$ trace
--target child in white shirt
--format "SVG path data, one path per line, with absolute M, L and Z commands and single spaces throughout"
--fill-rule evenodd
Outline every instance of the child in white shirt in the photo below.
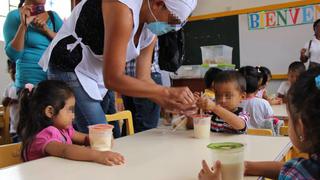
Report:
M 297 79 L 302 72 L 306 71 L 305 65 L 301 62 L 296 61 L 292 63 L 291 63 L 288 69 L 288 80 L 281 83 L 281 84 L 277 92 L 278 94 L 278 98 L 282 98 L 285 103 L 287 98 L 287 93 L 291 86 Z
M 9 108 L 10 128 L 9 132 L 10 132 L 13 142 L 15 143 L 19 141 L 16 133 L 18 121 L 19 119 L 18 105 L 18 101 L 17 90 L 14 84 L 15 78 L 15 63 L 8 60 L 7 63 L 8 68 L 8 72 L 13 82 L 11 82 L 5 90 L 3 97 L 4 97 L 2 103 L 4 106 Z
M 259 74 L 258 70 L 254 67 L 250 66 L 246 66 L 239 69 L 239 72 L 245 77 L 246 81 L 247 90 L 246 91 L 246 98 L 243 102 L 242 100 L 241 106 L 244 110 L 250 114 L 250 120 L 248 123 L 248 128 L 264 128 L 264 124 L 266 120 L 270 120 L 271 119 L 273 115 L 273 111 L 268 101 L 264 99 L 256 97 L 256 93 L 258 92 L 259 82 Z

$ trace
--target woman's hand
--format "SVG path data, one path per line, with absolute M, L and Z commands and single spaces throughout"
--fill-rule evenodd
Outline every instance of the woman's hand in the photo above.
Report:
M 109 166 L 120 165 L 124 164 L 125 162 L 124 158 L 121 154 L 109 151 L 104 151 L 106 152 L 98 152 L 95 159 L 94 160 L 95 162 Z
M 31 13 L 32 9 L 31 5 L 25 5 L 21 7 L 20 10 L 20 18 L 21 22 L 20 24 L 25 27 L 28 27 L 33 20 L 34 20 L 35 16 L 31 16 Z
M 305 56 L 305 54 L 307 50 L 306 48 L 302 48 L 300 52 L 302 56 Z
M 200 172 L 198 176 L 199 180 L 222 180 L 221 165 L 220 161 L 218 161 L 216 162 L 214 167 L 211 170 L 204 159 L 202 162 L 202 170 Z
M 301 62 L 306 63 L 308 60 L 310 56 L 310 51 L 308 55 L 306 55 L 307 49 L 306 48 L 302 48 L 300 52 L 300 58 Z
M 195 99 L 193 95 L 193 94 L 188 87 L 174 87 L 172 88 L 164 88 L 164 93 L 153 98 L 152 98 L 155 102 L 161 106 L 166 109 L 171 110 L 178 112 L 182 112 L 189 109 L 195 105 Z
M 38 28 L 41 32 L 46 33 L 47 33 L 47 32 L 49 29 L 47 25 L 47 23 L 48 17 L 49 17 L 47 13 L 42 13 L 36 16 L 35 17 L 33 21 L 34 26 Z

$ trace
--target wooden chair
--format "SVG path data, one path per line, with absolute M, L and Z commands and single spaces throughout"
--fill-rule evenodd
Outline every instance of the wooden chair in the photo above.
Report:
M 286 155 L 285 157 L 285 161 L 291 160 L 293 158 L 301 158 L 299 157 L 307 159 L 309 158 L 309 155 L 306 153 L 302 153 L 294 146 L 293 146 Z M 282 126 L 280 129 L 280 135 L 284 136 L 288 136 L 288 126 Z
M 0 133 L 2 144 L 7 144 L 11 143 L 10 130 L 10 116 L 9 107 L 5 107 L 3 106 L 0 108 L 2 109 L 0 119 L 0 129 L 1 129 Z
M 284 126 L 280 127 L 280 135 L 283 136 L 288 136 L 288 126 Z
M 272 136 L 273 134 L 272 130 L 270 129 L 248 129 L 247 132 L 247 134 L 252 135 L 268 136 Z
M 108 122 L 123 120 L 125 120 L 125 122 L 127 130 L 127 135 L 132 135 L 134 134 L 133 121 L 132 115 L 131 111 L 127 110 L 126 111 L 122 111 L 114 114 L 108 115 L 106 115 L 106 118 Z
M 20 155 L 21 143 L 14 143 L 16 144 L 11 144 L 1 145 L 0 148 L 0 168 L 6 167 L 12 165 L 22 163 L 22 160 Z

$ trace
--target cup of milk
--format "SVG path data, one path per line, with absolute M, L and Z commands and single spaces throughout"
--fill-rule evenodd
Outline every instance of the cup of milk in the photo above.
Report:
M 212 152 L 212 162 L 216 162 L 218 159 L 221 163 L 222 177 L 223 180 L 243 180 L 244 178 L 244 148 L 245 148 L 244 144 L 235 142 L 223 142 L 219 143 L 212 143 L 207 146 Z
M 113 126 L 108 124 L 98 124 L 94 125 L 88 126 L 89 130 L 89 137 L 91 148 L 100 151 L 110 151 L 112 147 L 112 142 L 113 134 L 112 129 L 113 131 Z
M 209 115 L 195 115 L 191 116 L 193 118 L 194 132 L 194 137 L 200 139 L 206 139 L 210 137 L 210 132 L 211 120 L 211 116 Z

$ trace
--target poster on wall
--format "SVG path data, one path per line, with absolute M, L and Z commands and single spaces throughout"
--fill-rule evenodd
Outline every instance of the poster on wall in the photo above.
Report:
M 288 8 L 269 11 L 264 11 L 248 14 L 248 24 L 249 30 L 255 30 L 269 28 L 274 28 L 292 26 L 300 25 L 305 24 L 310 24 L 314 22 L 316 20 L 320 18 L 320 4 L 313 4 L 315 5 L 310 5 L 299 7 Z

